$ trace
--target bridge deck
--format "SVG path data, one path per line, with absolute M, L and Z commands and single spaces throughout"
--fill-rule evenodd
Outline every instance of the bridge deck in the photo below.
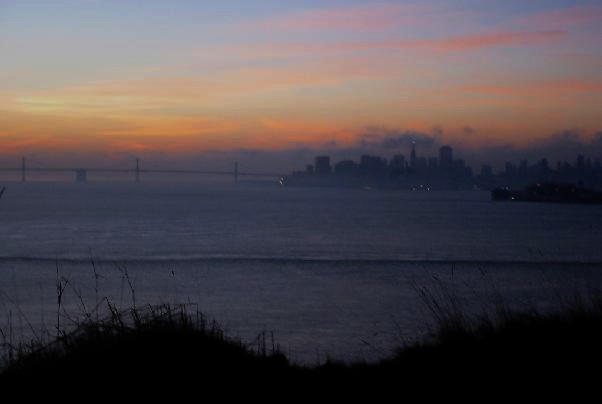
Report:
M 235 163 L 233 171 L 208 170 L 196 169 L 152 169 L 140 168 L 138 159 L 136 162 L 136 167 L 132 168 L 89 167 L 43 167 L 37 166 L 31 167 L 27 166 L 24 158 L 23 158 L 21 167 L 0 167 L 0 172 L 18 172 L 22 174 L 22 180 L 25 181 L 27 173 L 37 173 L 41 172 L 54 173 L 73 172 L 76 176 L 85 178 L 87 173 L 130 173 L 134 174 L 137 181 L 141 174 L 160 174 L 207 175 L 232 176 L 236 181 L 239 176 L 252 177 L 282 178 L 282 174 L 253 172 L 242 172 L 238 170 L 238 164 Z M 82 176 L 79 174 L 86 173 Z

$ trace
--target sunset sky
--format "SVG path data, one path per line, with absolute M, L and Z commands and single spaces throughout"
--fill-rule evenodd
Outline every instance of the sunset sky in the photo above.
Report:
M 520 0 L 442 1 L 290 1 L 40 0 L 0 0 L 0 154 L 55 153 L 162 153 L 177 156 L 209 151 L 350 148 L 395 138 L 406 139 L 413 133 L 470 150 L 503 146 L 526 147 L 569 131 L 586 143 L 602 132 L 602 3 L 598 1 Z

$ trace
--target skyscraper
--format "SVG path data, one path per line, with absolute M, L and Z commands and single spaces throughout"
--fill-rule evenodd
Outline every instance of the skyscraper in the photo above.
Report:
M 452 169 L 453 167 L 453 149 L 449 146 L 442 146 L 439 151 L 439 166 L 442 170 L 446 170 L 447 171 Z
M 320 175 L 326 175 L 331 173 L 330 157 L 328 156 L 319 156 L 315 158 L 315 174 Z

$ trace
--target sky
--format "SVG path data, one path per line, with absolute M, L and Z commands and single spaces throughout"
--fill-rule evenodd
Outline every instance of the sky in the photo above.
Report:
M 364 150 L 386 153 L 406 152 L 412 140 L 428 146 L 449 144 L 471 156 L 482 150 L 546 150 L 571 143 L 570 151 L 602 149 L 602 1 L 523 0 L 393 1 L 264 1 L 66 0 L 0 0 L 0 156 L 26 155 L 76 159 L 142 156 L 191 158 L 204 152 L 226 157 L 238 152 L 255 155 L 327 150 L 341 154 Z

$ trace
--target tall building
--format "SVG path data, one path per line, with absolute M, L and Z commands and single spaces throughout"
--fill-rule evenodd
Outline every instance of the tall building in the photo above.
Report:
M 443 170 L 451 170 L 453 167 L 453 149 L 449 146 L 442 146 L 439 151 L 439 167 Z
M 427 170 L 428 166 L 428 161 L 426 157 L 417 157 L 415 160 L 415 164 L 414 169 L 418 172 L 423 172 Z
M 410 167 L 411 169 L 415 169 L 416 167 L 416 155 L 415 144 L 413 141 L 412 146 L 412 147 L 410 159 Z
M 314 166 L 315 174 L 320 175 L 326 175 L 331 173 L 330 157 L 328 156 L 319 156 L 315 158 L 315 164 Z
M 390 167 L 395 170 L 404 170 L 406 165 L 404 156 L 400 154 L 396 154 L 398 155 L 394 155 L 390 163 Z
M 428 160 L 428 168 L 431 170 L 436 170 L 438 167 L 438 159 L 435 157 L 429 157 Z
M 334 169 L 335 174 L 339 175 L 348 176 L 352 176 L 357 174 L 358 170 L 358 166 L 354 161 L 350 160 L 345 160 L 339 162 L 335 164 Z
M 585 166 L 585 159 L 583 155 L 578 155 L 577 158 L 577 169 L 581 171 L 584 170 Z
M 483 179 L 489 179 L 493 177 L 493 170 L 491 165 L 489 165 L 485 164 L 487 165 L 482 165 L 480 173 L 480 177 Z

